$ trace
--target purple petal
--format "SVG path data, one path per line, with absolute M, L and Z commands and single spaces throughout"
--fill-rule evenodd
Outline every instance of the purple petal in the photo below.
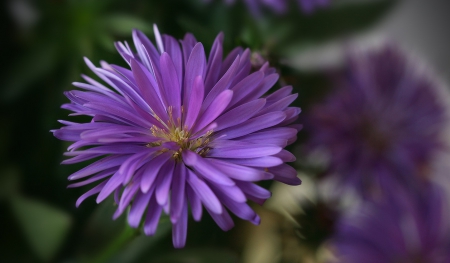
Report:
M 257 131 L 277 125 L 285 119 L 285 112 L 273 112 L 264 115 L 253 118 L 243 123 L 237 127 L 231 127 L 223 130 L 217 133 L 217 136 L 227 135 L 226 136 L 227 139 L 231 139 L 252 133 L 253 132 Z
M 278 111 L 286 109 L 298 96 L 298 94 L 292 94 L 266 107 L 258 113 L 258 115 L 262 115 L 273 111 Z
M 286 97 L 290 95 L 291 95 L 293 89 L 292 86 L 286 86 L 282 88 L 277 90 L 271 94 L 266 97 L 267 101 L 269 105 Z
M 134 183 L 132 184 L 128 184 L 123 191 L 119 201 L 117 202 L 118 206 L 118 207 L 113 216 L 113 219 L 116 219 L 125 211 L 139 189 L 139 185 Z M 119 194 L 118 192 L 116 189 L 116 193 Z
M 85 155 L 81 155 L 68 159 L 67 159 L 61 162 L 61 164 L 72 164 L 88 160 L 99 157 L 100 156 L 104 154 L 83 154 Z
M 273 174 L 274 174 L 274 180 L 275 180 L 291 185 L 299 185 L 301 184 L 301 180 L 297 177 L 297 171 L 293 168 L 290 166 L 286 164 L 281 164 L 281 165 L 274 167 L 268 168 L 268 171 Z
M 192 188 L 188 185 L 186 187 L 186 191 L 187 195 L 191 208 L 192 215 L 195 221 L 200 221 L 200 220 L 202 216 L 202 207 L 201 202 L 199 198 L 195 193 Z
M 74 173 L 67 178 L 70 180 L 74 180 L 82 178 L 93 174 L 113 167 L 117 167 L 121 165 L 123 161 L 125 161 L 131 155 L 122 155 L 118 156 L 109 156 L 95 162 L 78 171 Z
M 194 126 L 193 131 L 194 135 L 197 132 L 201 130 L 217 118 L 223 112 L 230 102 L 233 95 L 233 91 L 229 90 L 225 90 L 215 98 L 215 99 L 211 104 L 203 113 L 197 121 L 195 126 Z
M 164 105 L 156 91 L 156 87 L 152 84 L 149 78 L 149 72 L 142 65 L 133 59 L 131 61 L 131 67 L 137 84 L 141 91 L 143 96 L 157 116 L 163 120 L 167 120 L 167 114 Z
M 123 183 L 124 179 L 124 177 L 118 172 L 116 172 L 107 182 L 106 184 L 100 192 L 98 196 L 97 197 L 96 202 L 99 203 L 106 199 L 111 193 Z
M 276 146 L 263 146 L 256 144 L 254 145 L 247 145 L 239 147 L 237 146 L 219 148 L 215 148 L 211 149 L 208 153 L 208 157 L 223 158 L 254 158 L 272 155 L 279 153 L 283 148 Z
M 188 214 L 187 204 L 185 200 L 183 206 L 182 204 L 182 209 L 181 214 L 179 219 L 174 225 L 172 231 L 172 236 L 173 244 L 175 248 L 182 248 L 185 246 L 187 234 Z
M 195 78 L 200 75 L 203 80 L 204 78 L 204 72 L 206 68 L 206 60 L 203 46 L 201 43 L 197 43 L 193 49 L 186 64 L 184 84 L 183 96 L 183 105 L 188 105 L 191 95 L 191 91 L 193 87 Z
M 76 141 L 80 140 L 80 134 L 78 131 L 74 131 L 68 130 L 61 129 L 53 131 L 53 135 L 57 138 L 64 141 Z
M 161 35 L 156 24 L 153 24 L 153 29 L 158 48 L 161 54 L 162 53 L 164 52 L 164 46 L 162 40 Z
M 279 158 L 284 162 L 293 162 L 297 159 L 296 158 L 292 153 L 288 151 L 283 149 L 283 150 L 273 156 Z
M 163 92 L 165 92 L 167 102 L 169 106 L 173 107 L 173 119 L 175 120 L 181 116 L 181 90 L 179 76 L 177 74 L 175 67 L 171 59 L 167 53 L 162 53 L 160 60 L 160 66 L 161 74 L 164 86 Z
M 199 178 L 198 179 L 197 175 L 193 172 L 187 169 L 188 173 L 187 181 L 195 193 L 200 199 L 203 203 L 206 208 L 210 211 L 218 214 L 222 213 L 222 206 L 220 202 L 217 198 L 216 196 L 205 182 Z
M 220 76 L 223 76 L 227 70 L 231 67 L 232 64 L 241 53 L 242 55 L 243 50 L 242 47 L 236 47 L 230 52 L 224 60 L 222 64 L 221 72 Z
M 241 104 L 241 101 L 256 89 L 261 82 L 264 78 L 264 74 L 262 72 L 258 71 L 251 74 L 245 78 L 235 85 L 232 89 L 233 90 L 235 94 L 229 106 L 230 107 Z M 251 101 L 253 100 L 249 100 L 247 101 Z
M 147 148 L 146 150 L 142 151 L 131 156 L 126 160 L 122 163 L 118 171 L 124 178 L 124 183 L 128 183 L 129 181 L 135 173 L 137 169 L 139 169 L 142 165 L 146 163 L 146 162 L 152 153 L 153 154 L 157 149 L 152 149 Z
M 107 181 L 104 181 L 81 196 L 77 199 L 76 203 L 76 207 L 79 207 L 82 202 L 87 198 L 95 194 L 100 192 L 103 188 L 106 185 Z
M 217 36 L 214 42 L 209 56 L 206 74 L 205 86 L 206 88 L 206 93 L 210 93 L 209 92 L 217 82 L 219 78 L 221 69 L 223 52 L 223 41 L 224 35 L 221 31 Z
M 96 141 L 99 143 L 138 143 L 142 145 L 142 143 L 148 143 L 157 141 L 157 139 L 156 137 L 142 136 L 132 136 L 134 137 L 122 138 L 113 138 L 115 137 L 109 138 L 100 138 Z
M 143 127 L 152 127 L 152 123 L 144 119 L 139 117 L 134 113 L 127 109 L 116 104 L 96 103 L 87 103 L 82 105 L 93 110 L 99 111 L 99 113 L 110 117 L 126 123 L 133 126 L 137 125 Z
M 173 178 L 171 193 L 171 197 L 170 218 L 172 223 L 176 223 L 180 217 L 186 197 L 185 192 L 185 188 L 187 173 L 187 168 L 181 163 L 176 163 Z
M 278 81 L 279 75 L 277 74 L 272 74 L 267 76 L 266 76 L 260 84 L 250 93 L 242 100 L 247 101 L 253 100 L 259 98 L 263 95 Z
M 262 199 L 267 199 L 271 197 L 271 192 L 251 182 L 237 182 L 237 185 L 241 188 L 243 192 L 251 196 L 256 197 Z
M 170 160 L 166 162 L 164 166 L 162 166 L 158 174 L 158 176 L 155 183 L 156 185 L 155 195 L 158 203 L 161 206 L 166 204 L 168 199 L 170 187 L 171 187 L 173 174 L 175 164 L 176 163 Z
M 133 72 L 131 70 L 115 65 L 111 65 L 112 68 L 123 77 L 122 79 L 126 81 L 130 86 L 136 89 L 137 87 L 136 82 L 134 78 Z M 138 89 L 137 90 L 140 94 L 140 90 Z M 109 94 L 108 92 L 107 94 Z
M 229 89 L 230 86 L 236 74 L 239 62 L 239 57 L 237 57 L 235 61 L 228 70 L 225 74 L 216 84 L 207 95 L 204 101 L 202 106 L 202 110 L 204 110 L 210 106 L 222 92 L 228 89 Z
M 144 223 L 144 233 L 149 236 L 154 235 L 157 229 L 158 224 L 160 216 L 162 211 L 162 207 L 161 206 L 157 204 L 155 197 L 153 196 L 150 201 L 148 207 L 146 217 L 146 219 Z
M 257 169 L 244 166 L 229 162 L 216 159 L 211 159 L 211 162 L 215 165 L 217 169 L 221 170 L 231 178 L 242 181 L 256 181 L 272 179 L 273 175 L 262 170 Z
M 86 140 L 95 140 L 99 139 L 103 137 L 107 137 L 113 135 L 118 135 L 122 136 L 128 133 L 135 134 L 143 134 L 148 135 L 149 139 L 150 140 L 151 140 L 153 136 L 150 131 L 139 127 L 126 126 L 122 126 L 116 125 L 111 127 L 100 129 L 91 130 L 85 131 L 80 134 L 80 138 Z
M 228 158 L 224 161 L 238 165 L 248 166 L 255 167 L 270 167 L 277 166 L 283 163 L 283 161 L 279 158 L 272 156 L 262 156 L 264 157 L 252 158 L 242 158 L 238 159 Z M 259 179 L 261 180 L 272 179 L 273 175 L 269 176 L 267 175 L 263 177 L 267 179 Z
M 183 58 L 185 62 L 189 60 L 189 57 L 192 51 L 192 50 L 197 43 L 197 41 L 194 36 L 190 33 L 185 34 L 185 35 L 184 39 L 180 41 L 182 46 L 182 48 Z
M 242 80 L 249 75 L 251 70 L 250 55 L 250 51 L 248 48 L 241 54 L 240 58 L 239 65 L 236 75 L 233 80 L 231 86 L 233 86 Z
M 204 85 L 201 76 L 197 76 L 194 81 L 193 86 L 191 92 L 192 93 L 189 99 L 189 103 L 184 110 L 185 110 L 185 115 L 184 126 L 185 126 L 190 129 L 194 125 L 196 120 L 197 120 L 202 104 L 204 95 Z
M 99 180 L 107 177 L 112 175 L 113 174 L 117 171 L 117 168 L 113 167 L 114 168 L 107 169 L 93 176 L 86 180 L 76 183 L 68 185 L 68 188 L 71 188 L 83 186 Z
M 223 231 L 227 231 L 233 228 L 234 227 L 234 223 L 231 217 L 224 207 L 223 209 L 222 207 L 223 212 L 220 214 L 213 213 L 209 211 L 208 211 L 212 218 Z
M 235 185 L 231 186 L 218 185 L 213 183 L 209 183 L 210 186 L 213 190 L 218 196 L 226 195 L 228 198 L 234 202 L 243 203 L 245 203 L 247 200 L 244 194 L 240 188 Z
M 143 215 L 152 195 L 152 193 L 146 193 L 138 192 L 135 197 L 129 213 L 128 216 L 128 222 L 131 227 L 136 228 L 138 227 L 141 221 Z
M 257 219 L 256 221 L 257 216 L 255 212 L 244 202 L 237 202 L 233 200 L 227 195 L 224 194 L 219 191 L 217 191 L 219 199 L 221 200 L 222 204 L 223 204 L 232 212 L 237 216 L 245 220 L 251 221 L 252 223 L 257 224 Z
M 125 61 L 129 64 L 129 60 L 130 62 L 131 58 L 134 58 L 134 54 L 133 53 L 129 47 L 127 41 L 126 43 L 125 41 L 126 45 L 120 42 L 115 42 L 114 45 L 116 49 Z
M 298 132 L 298 130 L 293 128 L 285 127 L 275 127 L 277 128 L 272 128 L 258 132 L 253 133 L 245 136 L 239 137 L 239 140 L 245 140 L 243 141 L 252 140 L 256 140 L 269 141 L 272 139 L 282 139 L 286 140 L 286 139 L 294 137 Z
M 239 106 L 231 110 L 216 119 L 218 120 L 214 121 L 217 123 L 217 128 L 214 130 L 217 131 L 233 126 L 237 125 L 247 120 L 253 116 L 263 107 L 265 103 L 265 99 L 258 99 Z
M 174 38 L 170 36 L 166 35 L 163 35 L 163 39 L 165 51 L 168 53 L 172 60 L 176 71 L 176 75 L 178 76 L 179 86 L 181 87 L 182 83 L 183 65 L 183 59 L 180 47 L 178 41 Z
M 125 98 L 130 98 L 137 105 L 142 109 L 147 112 L 150 112 L 150 108 L 148 103 L 144 99 L 138 92 L 139 91 L 138 87 L 135 87 L 135 84 L 130 82 L 128 83 L 118 75 L 112 72 L 103 69 L 97 68 L 97 71 L 102 73 L 105 77 L 109 78 L 109 81 L 113 84 L 116 89 L 121 91 L 120 93 L 124 95 Z
M 148 191 L 155 181 L 156 178 L 162 166 L 170 159 L 171 155 L 171 154 L 167 153 L 164 153 L 157 156 L 152 160 L 144 167 L 145 171 L 142 177 L 141 182 L 141 191 L 145 193 L 148 192 Z
M 189 150 L 186 150 L 182 152 L 183 162 L 184 160 L 185 164 L 191 167 L 200 175 L 208 180 L 224 185 L 234 185 L 233 181 L 221 171 L 211 164 L 208 158 L 204 158 L 193 152 Z
M 150 58 L 154 61 L 159 61 L 159 53 L 151 42 L 141 31 L 137 30 L 133 30 L 132 35 L 135 46 L 141 60 L 147 68 L 149 70 L 151 69 L 150 62 Z

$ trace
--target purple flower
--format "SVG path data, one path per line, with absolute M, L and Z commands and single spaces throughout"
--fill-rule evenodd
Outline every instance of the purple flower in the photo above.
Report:
M 312 108 L 309 115 L 306 126 L 310 133 L 311 145 L 324 150 L 328 153 L 330 161 L 329 174 L 334 176 L 343 185 L 355 189 L 363 196 L 383 193 L 394 192 L 400 187 L 410 187 L 415 190 L 427 179 L 425 175 L 432 158 L 443 147 L 440 136 L 446 119 L 443 106 L 438 99 L 439 88 L 431 78 L 417 69 L 416 64 L 408 59 L 394 47 L 388 46 L 382 49 L 357 55 L 350 58 L 348 68 L 335 82 L 336 91 L 323 103 Z
M 77 187 L 96 182 L 98 184 L 78 199 L 77 206 L 89 196 L 97 194 L 97 204 L 113 193 L 118 207 L 113 218 L 120 216 L 131 205 L 128 217 L 129 225 L 136 228 L 144 220 L 143 228 L 146 235 L 154 235 L 162 211 L 169 215 L 173 226 L 173 242 L 175 247 L 185 246 L 188 217 L 188 203 L 195 220 L 200 220 L 203 206 L 223 230 L 229 230 L 234 224 L 228 211 L 257 225 L 260 219 L 247 203 L 248 199 L 260 204 L 270 197 L 270 192 L 253 183 L 262 180 L 272 179 L 293 185 L 301 184 L 295 169 L 284 163 L 294 161 L 296 157 L 282 148 L 295 141 L 300 125 L 293 124 L 300 112 L 300 108 L 288 106 L 297 96 L 288 85 L 269 95 L 265 95 L 278 79 L 274 69 L 269 67 L 267 63 L 255 72 L 251 73 L 250 51 L 237 47 L 222 61 L 222 48 L 223 34 L 218 35 L 207 59 L 202 45 L 189 33 L 179 42 L 169 35 L 160 35 L 155 26 L 156 48 L 141 31 L 133 31 L 133 39 L 137 52 L 132 51 L 127 43 L 116 43 L 116 47 L 131 69 L 105 63 L 98 68 L 85 58 L 88 67 L 107 84 L 102 84 L 87 76 L 82 76 L 87 83 L 72 83 L 85 91 L 75 90 L 64 93 L 72 102 L 61 106 L 74 114 L 89 116 L 92 121 L 85 123 L 59 121 L 66 126 L 54 131 L 54 136 L 62 140 L 74 142 L 65 154 L 74 157 L 62 162 L 68 164 L 94 159 L 99 159 L 69 176 L 69 180 L 81 180 L 68 187 Z
M 336 236 L 332 239 L 332 243 L 337 250 L 337 254 L 341 261 L 347 263 L 401 263 L 405 262 L 430 263 L 450 263 L 450 241 L 448 203 L 446 203 L 444 193 L 435 187 L 430 189 L 423 199 L 418 199 L 417 196 L 397 195 L 396 201 L 388 200 L 377 202 L 368 202 L 364 204 L 354 213 L 346 218 L 338 225 Z

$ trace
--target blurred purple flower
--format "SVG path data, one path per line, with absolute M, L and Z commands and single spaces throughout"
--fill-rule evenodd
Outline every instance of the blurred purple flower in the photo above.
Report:
M 448 204 L 442 191 L 436 187 L 432 187 L 420 200 L 415 196 L 404 195 L 397 193 L 395 201 L 386 199 L 380 202 L 368 202 L 361 206 L 359 210 L 343 220 L 337 227 L 337 232 L 332 241 L 333 246 L 337 249 L 337 255 L 341 262 L 350 263 L 401 263 L 405 262 L 418 263 L 450 263 L 450 241 Z
M 261 16 L 261 9 L 265 8 L 269 9 L 275 13 L 280 14 L 288 12 L 289 0 L 243 0 L 249 9 L 252 14 L 256 16 Z M 303 12 L 307 14 L 313 13 L 316 9 L 325 7 L 329 5 L 331 0 L 297 0 L 298 4 Z M 225 0 L 226 4 L 231 4 L 235 2 L 235 0 Z M 210 0 L 206 0 L 207 2 L 212 1 Z
M 443 106 L 438 100 L 438 88 L 433 80 L 417 70 L 415 62 L 409 61 L 396 47 L 388 46 L 379 50 L 356 55 L 350 58 L 348 68 L 335 82 L 336 91 L 323 104 L 314 106 L 311 110 L 306 125 L 311 137 L 311 145 L 325 150 L 330 157 L 330 168 L 328 172 L 344 185 L 357 190 L 362 196 L 391 192 L 395 192 L 398 187 L 405 186 L 416 190 L 426 178 L 426 169 L 435 153 L 443 147 L 440 136 L 446 119 Z
M 74 142 L 65 154 L 74 157 L 62 162 L 69 164 L 106 156 L 69 176 L 69 180 L 84 179 L 68 187 L 80 187 L 97 181 L 101 182 L 78 199 L 77 206 L 88 197 L 98 193 L 96 201 L 101 202 L 113 193 L 118 207 L 114 217 L 120 216 L 129 205 L 128 223 L 136 229 L 144 216 L 144 231 L 148 236 L 155 233 L 162 209 L 169 215 L 173 226 L 173 242 L 175 247 L 184 247 L 186 238 L 189 202 L 194 220 L 201 220 L 203 205 L 222 230 L 229 230 L 234 224 L 227 209 L 239 217 L 259 225 L 260 219 L 247 203 L 247 198 L 260 204 L 270 197 L 270 192 L 252 182 L 271 179 L 293 185 L 301 184 L 295 169 L 284 163 L 294 161 L 296 157 L 282 148 L 295 141 L 300 125 L 294 123 L 301 109 L 289 106 L 297 97 L 288 86 L 262 98 L 278 80 L 278 74 L 266 64 L 251 74 L 250 51 L 237 47 L 222 61 L 223 34 L 218 35 L 207 59 L 202 45 L 189 33 L 179 42 L 169 35 L 160 35 L 155 26 L 156 48 L 141 31 L 133 31 L 133 39 L 137 52 L 133 52 L 127 43 L 115 43 L 119 52 L 132 70 L 102 62 L 99 69 L 86 59 L 88 66 L 107 86 L 83 75 L 86 83 L 72 83 L 85 91 L 74 90 L 64 93 L 72 102 L 61 107 L 73 111 L 72 115 L 83 115 L 92 117 L 91 121 L 86 123 L 59 121 L 66 126 L 54 131 L 54 136 L 62 140 Z

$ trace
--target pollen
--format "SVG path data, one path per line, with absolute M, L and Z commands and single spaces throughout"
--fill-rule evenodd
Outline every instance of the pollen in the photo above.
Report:
M 181 160 L 181 154 L 183 150 L 190 150 L 202 156 L 204 156 L 208 153 L 210 149 L 209 145 L 212 139 L 213 134 L 213 130 L 208 131 L 204 135 L 200 136 L 197 135 L 193 136 L 187 126 L 181 127 L 181 122 L 179 117 L 174 122 L 172 111 L 172 107 L 168 108 L 169 119 L 167 123 L 160 122 L 164 125 L 164 129 L 153 125 L 150 129 L 153 136 L 160 139 L 159 141 L 148 143 L 146 146 L 150 148 L 153 147 L 162 147 L 161 152 L 173 151 L 173 158 L 176 160 Z M 179 146 L 179 150 L 168 149 L 164 148 L 164 142 L 175 142 Z

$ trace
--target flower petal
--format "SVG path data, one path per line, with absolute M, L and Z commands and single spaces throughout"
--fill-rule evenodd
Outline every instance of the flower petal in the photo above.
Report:
M 180 163 L 176 163 L 174 172 L 173 177 L 171 192 L 170 213 L 170 218 L 172 223 L 176 223 L 180 217 L 186 197 L 185 193 L 185 189 L 187 173 L 187 169 L 184 164 Z
M 185 113 L 184 115 L 185 117 L 184 124 L 188 129 L 192 128 L 196 121 L 202 105 L 204 94 L 204 86 L 203 81 L 201 76 L 197 76 L 194 81 L 193 86 L 191 92 L 192 93 L 189 99 L 189 102 L 184 109 Z
M 263 107 L 265 103 L 265 99 L 259 99 L 244 104 L 237 107 L 227 112 L 216 119 L 217 127 L 214 131 L 219 131 L 229 127 L 237 125 L 247 120 L 252 117 Z
M 161 168 L 165 163 L 169 161 L 171 155 L 167 153 L 164 153 L 157 156 L 153 159 L 149 161 L 149 163 L 144 166 L 143 169 L 145 169 L 140 183 L 141 191 L 145 193 L 149 191 L 150 188 L 153 184 L 154 183 Z
M 207 184 L 202 180 L 193 172 L 189 170 L 187 170 L 188 172 L 187 181 L 195 193 L 200 199 L 206 208 L 210 211 L 218 214 L 222 213 L 222 206 L 220 202 Z
M 156 198 L 153 196 L 150 200 L 147 211 L 146 218 L 146 219 L 144 223 L 144 233 L 149 236 L 154 235 L 157 229 L 158 224 L 160 216 L 162 211 L 162 207 L 156 203 Z
M 278 111 L 279 112 L 274 112 L 253 118 L 243 123 L 237 127 L 231 127 L 218 132 L 217 134 L 218 138 L 224 134 L 226 139 L 231 139 L 246 135 L 251 133 L 257 131 L 274 126 L 278 124 L 284 120 L 286 116 L 284 112 Z
M 253 146 L 247 145 L 239 147 L 237 146 L 230 147 L 216 148 L 211 149 L 208 153 L 208 157 L 221 158 L 254 158 L 272 155 L 279 153 L 283 148 L 276 146 L 263 146 L 256 144 Z
M 182 151 L 183 160 L 187 166 L 191 167 L 200 175 L 204 178 L 211 181 L 224 185 L 234 185 L 233 181 L 221 171 L 215 168 L 210 162 L 207 158 L 204 158 L 193 152 L 189 150 Z
M 82 202 L 87 198 L 95 194 L 100 192 L 106 184 L 107 182 L 108 181 L 104 181 L 84 194 L 79 197 L 76 202 L 76 207 L 79 207 Z
M 200 221 L 200 220 L 202 216 L 202 207 L 201 202 L 199 198 L 195 193 L 192 188 L 188 185 L 186 187 L 186 191 L 187 195 L 191 208 L 192 215 L 195 221 Z
M 231 100 L 233 95 L 233 91 L 229 90 L 225 90 L 215 98 L 215 99 L 211 104 L 203 113 L 197 121 L 195 127 L 194 125 L 193 132 L 194 134 L 199 131 L 200 131 L 209 124 L 217 118 L 225 109 L 228 105 Z
M 172 236 L 173 244 L 175 248 L 181 248 L 185 246 L 187 234 L 188 214 L 187 202 L 184 199 L 184 204 L 182 205 L 182 209 L 180 217 L 174 225 L 172 231 Z
M 136 228 L 138 227 L 141 221 L 143 215 L 152 195 L 152 193 L 146 193 L 138 192 L 134 198 L 130 211 L 128 215 L 128 222 L 131 227 Z
M 158 176 L 155 183 L 156 187 L 155 194 L 157 202 L 161 206 L 166 204 L 168 200 L 170 188 L 172 181 L 173 173 L 175 164 L 174 162 L 169 160 L 162 166 L 158 174 Z

